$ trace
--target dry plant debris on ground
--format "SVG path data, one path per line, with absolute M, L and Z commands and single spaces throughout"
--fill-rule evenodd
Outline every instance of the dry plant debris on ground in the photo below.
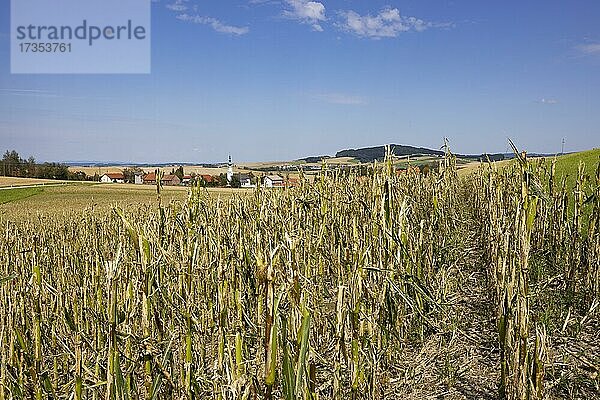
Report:
M 466 177 L 459 177 L 450 154 L 435 172 L 396 175 L 390 161 L 372 167 L 367 178 L 324 169 L 317 179 L 289 190 L 258 190 L 241 196 L 215 197 L 202 188 L 191 189 L 187 200 L 169 203 L 160 195 L 155 205 L 98 212 L 90 210 L 18 222 L 3 221 L 0 249 L 0 400 L 18 398 L 168 399 L 216 398 L 355 399 L 535 399 L 558 398 L 586 399 L 599 398 L 600 340 L 599 336 L 600 170 L 597 165 L 579 168 L 575 186 L 569 188 L 550 164 L 520 158 L 511 166 L 500 170 L 488 164 Z

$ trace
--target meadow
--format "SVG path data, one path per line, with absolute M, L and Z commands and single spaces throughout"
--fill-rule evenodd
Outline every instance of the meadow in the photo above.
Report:
M 472 173 L 459 176 L 453 156 L 442 159 L 438 172 L 396 174 L 391 160 L 371 166 L 368 178 L 324 168 L 314 181 L 303 180 L 298 188 L 216 194 L 197 187 L 189 191 L 145 188 L 117 199 L 118 185 L 82 187 L 77 195 L 72 187 L 54 188 L 1 206 L 0 280 L 0 400 L 18 398 L 121 399 L 384 399 L 538 399 L 555 398 L 588 399 L 600 397 L 600 167 L 596 153 L 583 169 L 578 160 L 561 161 L 517 159 L 508 165 L 482 164 Z M 40 218 L 31 213 L 14 222 L 12 213 L 40 210 L 44 204 L 56 209 Z M 89 206 L 90 190 L 94 191 L 94 207 Z
M 0 205 L 24 199 L 34 195 L 39 194 L 43 192 L 43 188 L 39 187 L 35 187 L 31 188 L 22 188 L 7 190 L 0 190 Z

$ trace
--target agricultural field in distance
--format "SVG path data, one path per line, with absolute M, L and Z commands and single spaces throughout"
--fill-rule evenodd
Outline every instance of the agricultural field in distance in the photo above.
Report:
M 234 173 L 252 173 L 256 176 L 261 176 L 268 173 L 278 173 L 297 178 L 299 169 L 303 169 L 306 175 L 312 175 L 317 174 L 312 168 L 320 168 L 323 162 L 287 161 L 269 161 L 267 162 L 254 162 L 234 164 Z M 406 168 L 410 165 L 414 166 L 423 165 L 436 165 L 440 162 L 440 157 L 419 155 L 421 156 L 403 157 L 399 158 L 394 161 L 394 165 L 398 168 Z M 90 176 L 97 174 L 100 176 L 105 173 L 110 173 L 121 172 L 127 166 L 70 166 L 68 171 L 73 172 L 81 171 Z M 189 165 L 183 165 L 184 174 L 207 174 L 213 176 L 218 176 L 227 172 L 227 167 L 220 168 Z M 362 165 L 359 161 L 351 157 L 332 157 L 324 160 L 327 165 L 332 167 L 347 166 L 355 166 Z M 175 165 L 157 167 L 155 166 L 147 166 L 139 167 L 146 173 L 153 172 L 158 168 L 167 173 L 171 170 L 179 167 L 179 165 Z M 470 159 L 456 159 L 457 167 L 470 166 L 475 166 L 479 163 L 473 163 Z M 289 168 L 282 171 L 280 167 L 285 167 Z M 363 165 L 370 166 L 372 163 L 362 164 Z
M 152 186 L 113 184 L 104 185 L 85 182 L 71 182 L 39 179 L 0 177 L 0 214 L 6 220 L 22 220 L 37 214 L 45 214 L 49 215 L 71 211 L 83 210 L 88 208 L 103 212 L 116 205 L 128 208 L 157 203 L 156 188 Z M 573 186 L 576 178 L 579 161 L 584 162 L 589 175 L 591 165 L 597 164 L 600 154 L 600 148 L 556 157 L 556 172 L 558 177 L 566 176 L 568 186 Z M 394 168 L 405 168 L 410 165 L 435 164 L 440 162 L 440 157 L 420 156 L 394 161 Z M 163 202 L 184 201 L 187 195 L 187 188 L 177 187 L 164 187 L 163 192 Z M 476 171 L 481 163 L 458 159 L 456 162 L 459 175 L 464 176 Z M 205 173 L 216 175 L 226 172 L 226 169 L 185 166 L 185 173 Z M 273 168 L 284 163 L 272 162 L 242 164 L 240 167 L 253 170 L 259 175 L 264 173 L 255 168 Z M 233 193 L 241 193 L 245 191 L 222 188 L 210 188 L 209 192 L 216 196 L 227 196 Z M 352 164 L 352 157 L 326 159 L 328 165 Z M 52 185 L 43 187 L 5 190 L 1 190 L 3 186 Z M 512 165 L 517 161 L 513 159 L 494 163 L 500 168 Z M 100 167 L 100 173 L 121 171 L 122 167 Z M 99 171 L 98 167 L 84 167 L 85 173 L 92 174 Z M 298 164 L 299 168 L 314 165 L 321 165 L 317 163 Z M 546 158 L 546 164 L 550 165 L 552 158 Z M 154 167 L 148 167 L 144 170 L 153 171 Z M 297 173 L 291 172 L 291 176 L 298 177 Z M 82 170 L 73 166 L 73 170 Z M 239 170 L 247 172 L 244 168 Z
M 100 213 L 111 210 L 113 206 L 117 206 L 128 209 L 149 205 L 157 204 L 156 186 L 148 186 L 121 184 L 72 183 L 59 186 L 10 189 L 0 190 L 0 219 L 16 221 L 30 219 L 40 216 L 44 217 L 61 215 L 76 212 L 92 211 Z M 172 201 L 185 201 L 188 192 L 186 187 L 163 188 L 162 201 L 166 204 Z M 223 189 L 223 194 L 227 196 L 227 191 Z M 218 188 L 210 191 L 217 192 Z
M 567 177 L 567 187 L 573 187 L 576 180 L 580 163 L 584 163 L 584 175 L 593 176 L 595 172 L 594 166 L 597 165 L 600 159 L 600 148 L 587 151 L 564 155 L 556 158 L 556 164 L 555 168 L 560 175 Z M 552 159 L 548 157 L 547 161 L 547 165 L 551 163 Z
M 20 186 L 41 185 L 48 184 L 55 185 L 59 183 L 63 183 L 66 181 L 52 180 L 48 179 L 26 178 L 22 178 L 8 177 L 0 176 L 0 188 L 7 187 Z
M 562 155 L 552 156 L 542 158 L 530 157 L 529 160 L 534 163 L 543 159 L 549 168 L 553 160 L 556 160 L 556 170 L 559 175 L 569 177 L 569 183 L 573 184 L 578 171 L 579 162 L 582 162 L 585 166 L 585 172 L 589 174 L 594 172 L 594 168 L 600 158 L 600 148 Z M 479 162 L 470 162 L 464 164 L 458 171 L 463 175 L 468 174 L 472 172 L 476 172 L 481 163 Z M 509 159 L 493 163 L 499 168 L 502 168 L 513 165 L 517 162 L 516 159 Z
M 100 176 L 106 173 L 111 173 L 120 172 L 127 166 L 70 166 L 68 171 L 74 172 L 81 171 L 90 176 L 97 174 Z M 190 173 L 200 174 L 219 175 L 227 172 L 227 167 L 221 168 L 209 168 L 201 166 L 184 165 L 184 174 L 192 174 Z M 160 169 L 167 174 L 171 169 L 175 169 L 179 167 L 179 165 L 174 165 L 172 166 L 161 166 Z M 140 167 L 146 173 L 153 172 L 159 167 L 150 166 Z
M 0 190 L 0 205 L 18 201 L 32 196 L 43 192 L 43 187 L 25 187 L 23 188 L 18 188 L 7 190 Z

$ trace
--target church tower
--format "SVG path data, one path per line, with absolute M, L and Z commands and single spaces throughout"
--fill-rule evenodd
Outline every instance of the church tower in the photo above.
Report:
M 232 162 L 231 155 L 229 155 L 228 164 L 227 178 L 228 186 L 231 186 L 232 181 L 233 177 L 233 166 Z

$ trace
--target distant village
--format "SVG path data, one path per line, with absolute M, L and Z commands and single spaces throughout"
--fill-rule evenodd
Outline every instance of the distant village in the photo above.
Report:
M 183 166 L 170 166 L 163 169 L 150 170 L 149 166 L 129 166 L 117 171 L 113 166 L 105 174 L 100 170 L 101 166 L 94 172 L 92 167 L 81 166 L 86 172 L 74 168 L 72 171 L 68 165 L 61 163 L 36 163 L 34 158 L 23 159 L 16 151 L 7 151 L 0 161 L 0 176 L 78 181 L 89 181 L 106 183 L 148 185 L 155 185 L 159 178 L 162 186 L 188 186 L 197 185 L 208 187 L 253 188 L 257 187 L 274 188 L 294 187 L 298 185 L 299 181 L 294 172 L 300 169 L 308 176 L 312 176 L 323 167 L 316 162 L 319 158 L 298 160 L 313 163 L 298 165 L 294 164 L 266 165 L 253 166 L 251 170 L 247 167 L 238 167 L 244 172 L 234 172 L 234 166 L 230 156 L 227 164 L 203 164 L 189 169 L 200 168 L 195 172 L 185 171 Z M 342 173 L 356 172 L 360 178 L 369 174 L 370 164 L 336 163 L 327 167 Z M 418 165 L 406 165 L 396 168 L 396 174 L 400 175 L 410 172 L 428 174 L 431 168 L 436 169 L 435 162 L 431 163 Z M 169 173 L 166 168 L 171 168 Z
M 209 187 L 254 188 L 258 186 L 269 188 L 276 188 L 293 187 L 298 184 L 298 179 L 291 177 L 284 177 L 277 174 L 269 174 L 262 176 L 255 176 L 252 172 L 246 173 L 234 173 L 231 157 L 229 159 L 227 173 L 218 175 L 202 174 L 191 173 L 185 174 L 182 166 L 172 169 L 170 173 L 160 176 L 160 183 L 164 186 L 190 186 L 199 185 Z M 99 178 L 100 182 L 105 183 L 128 183 L 142 185 L 156 185 L 158 179 L 157 174 L 158 170 L 154 172 L 145 172 L 139 168 L 126 168 L 120 172 L 109 172 L 102 174 Z

